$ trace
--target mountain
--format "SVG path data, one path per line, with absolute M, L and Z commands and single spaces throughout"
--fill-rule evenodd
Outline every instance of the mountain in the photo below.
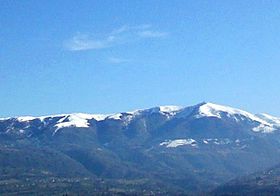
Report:
M 251 174 L 240 177 L 237 178 L 220 186 L 213 191 L 212 190 L 212 194 L 217 195 L 279 195 L 280 193 L 280 164 L 263 171 L 255 172 Z
M 29 116 L 4 118 L 0 119 L 0 193 L 5 194 L 12 191 L 19 193 L 23 192 L 32 194 L 38 190 L 47 194 L 54 193 L 59 193 L 63 190 L 67 193 L 129 193 L 133 194 L 196 193 L 207 192 L 226 182 L 239 176 L 270 167 L 280 161 L 280 118 L 274 117 L 267 114 L 259 114 L 255 115 L 242 110 L 216 104 L 204 102 L 196 105 L 187 107 L 169 106 L 162 106 L 146 109 L 107 115 L 78 113 L 33 117 Z

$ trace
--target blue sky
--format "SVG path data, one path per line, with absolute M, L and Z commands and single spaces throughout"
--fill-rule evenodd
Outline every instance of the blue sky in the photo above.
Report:
M 0 116 L 41 115 L 59 113 L 79 112 L 96 113 L 110 113 L 150 107 L 158 105 L 190 105 L 205 101 L 234 106 L 253 112 L 264 112 L 280 116 L 280 82 L 279 78 L 280 68 L 280 1 L 249 1 L 245 0 L 227 1 L 219 0 L 211 1 L 185 0 L 114 1 L 110 0 L 86 1 L 36 1 L 16 1 L 2 0 L 0 7 Z

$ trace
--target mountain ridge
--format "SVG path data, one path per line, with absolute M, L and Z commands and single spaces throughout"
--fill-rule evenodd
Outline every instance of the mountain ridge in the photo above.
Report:
M 280 127 L 280 118 L 272 116 L 268 114 L 252 114 L 246 111 L 227 106 L 220 105 L 209 102 L 202 102 L 192 106 L 187 106 L 185 107 L 172 105 L 158 106 L 150 108 L 144 109 L 139 109 L 129 112 L 124 112 L 112 114 L 98 114 L 78 113 L 60 114 L 40 116 L 36 117 L 32 116 L 26 116 L 12 117 L 0 118 L 0 121 L 5 121 L 14 119 L 20 122 L 25 122 L 37 120 L 43 121 L 49 118 L 59 118 L 59 124 L 56 125 L 57 128 L 76 126 L 74 127 L 88 127 L 89 125 L 88 120 L 92 120 L 101 121 L 108 119 L 119 120 L 127 120 L 128 122 L 133 118 L 146 113 L 160 113 L 165 115 L 169 117 L 182 118 L 186 117 L 194 113 L 194 118 L 211 117 L 222 118 L 221 115 L 224 114 L 228 117 L 232 118 L 237 121 L 246 118 L 259 123 L 259 126 L 254 127 L 252 131 L 261 132 L 271 132 L 277 129 L 274 127 Z M 122 117 L 126 116 L 126 118 Z
M 60 182 L 57 186 L 64 190 L 64 184 L 68 181 L 70 188 L 76 181 L 86 183 L 86 187 L 74 185 L 80 190 L 93 190 L 89 183 L 93 182 L 98 183 L 99 191 L 107 191 L 106 186 L 116 190 L 130 191 L 141 194 L 144 186 L 145 190 L 177 193 L 181 191 L 188 193 L 206 192 L 238 176 L 264 169 L 280 162 L 280 129 L 278 125 L 278 118 L 265 115 L 259 117 L 245 111 L 211 103 L 201 103 L 196 105 L 187 107 L 165 106 L 119 113 L 107 116 L 79 113 L 38 117 L 26 117 L 10 118 L 0 121 L 0 180 L 11 182 L 10 188 L 0 188 L 0 193 L 4 194 L 12 190 L 16 187 L 32 187 L 34 183 L 44 182 L 44 187 L 50 187 L 50 182 L 54 180 Z M 90 182 L 84 179 L 91 178 Z

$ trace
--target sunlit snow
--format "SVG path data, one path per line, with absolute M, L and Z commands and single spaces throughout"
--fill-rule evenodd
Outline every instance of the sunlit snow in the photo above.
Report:
M 175 148 L 179 146 L 186 145 L 197 146 L 196 141 L 193 139 L 178 139 L 174 140 L 171 140 L 165 141 L 161 143 L 160 142 L 160 146 L 166 146 L 168 148 Z
M 59 119 L 57 123 L 54 126 L 58 129 L 65 127 L 90 127 L 89 120 L 101 121 L 106 119 L 119 120 L 126 126 L 129 125 L 132 120 L 142 115 L 157 113 L 165 116 L 169 120 L 176 118 L 185 118 L 189 117 L 198 118 L 210 117 L 221 118 L 227 117 L 236 121 L 236 122 L 245 121 L 250 121 L 256 125 L 252 129 L 252 131 L 257 132 L 262 132 L 267 133 L 272 132 L 280 127 L 280 118 L 274 117 L 267 114 L 259 114 L 255 115 L 245 111 L 226 106 L 219 105 L 211 103 L 203 103 L 193 106 L 186 107 L 174 106 L 161 106 L 148 109 L 144 109 L 121 113 L 102 115 L 104 114 L 86 114 L 82 113 L 64 114 L 44 116 L 38 117 L 28 116 L 24 116 L 13 118 L 0 118 L 2 120 L 14 119 L 20 122 L 27 122 L 32 121 L 37 119 L 45 123 L 46 119 L 58 117 Z

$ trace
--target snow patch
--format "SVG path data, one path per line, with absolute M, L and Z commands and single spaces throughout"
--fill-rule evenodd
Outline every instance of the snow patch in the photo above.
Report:
M 24 117 L 19 117 L 16 119 L 20 122 L 23 122 L 35 120 L 36 118 L 37 117 L 27 116 L 22 116 Z
M 158 145 L 162 146 L 166 146 L 168 148 L 175 148 L 179 146 L 188 145 L 190 145 L 194 147 L 198 145 L 197 144 L 195 140 L 193 139 L 178 139 L 174 140 L 170 140 L 162 142 Z
M 121 120 L 121 119 L 123 115 L 121 113 L 117 113 L 117 114 L 110 115 L 106 118 L 108 119 Z
M 269 123 L 262 119 L 248 112 L 238 109 L 233 108 L 226 106 L 219 105 L 211 103 L 205 103 L 199 107 L 199 115 L 198 113 L 197 117 L 213 117 L 222 118 L 222 113 L 224 113 L 229 117 L 233 117 L 237 122 L 240 118 L 242 120 L 246 118 L 247 118 L 253 121 L 256 121 L 262 124 L 269 125 L 270 125 Z
M 206 144 L 210 143 L 206 140 L 203 140 L 204 145 L 205 144 Z
M 262 113 L 263 114 L 259 114 L 255 115 L 262 119 L 271 124 L 275 126 L 280 127 L 280 118 L 276 117 L 266 114 Z
M 64 117 L 59 120 L 55 126 L 55 127 L 59 128 L 68 127 L 89 127 L 89 123 L 88 120 L 94 119 L 98 121 L 103 120 L 108 116 L 104 115 L 96 115 L 80 113 L 76 113 L 72 114 L 66 115 Z
M 255 132 L 272 133 L 270 132 L 272 132 L 276 130 L 276 128 L 273 128 L 273 127 L 262 124 L 261 124 L 258 126 L 253 128 L 252 130 Z
M 180 106 L 176 106 L 172 105 L 170 106 L 159 106 L 159 108 L 160 112 L 174 114 L 183 108 Z
M 278 118 L 265 114 L 261 114 L 255 115 L 248 112 L 242 110 L 229 107 L 215 104 L 211 103 L 205 103 L 199 106 L 199 110 L 197 115 L 195 115 L 196 118 L 207 117 L 213 117 L 220 118 L 224 117 L 221 115 L 225 115 L 228 117 L 233 119 L 237 122 L 242 121 L 247 119 L 253 122 L 259 123 L 259 125 L 251 129 L 255 132 L 271 133 L 277 129 L 274 127 L 280 127 L 280 118 Z
M 215 138 L 206 138 L 208 139 L 204 139 L 201 141 L 205 144 L 210 144 L 221 145 L 225 145 L 233 143 L 231 142 L 233 141 L 227 138 L 219 138 L 221 139 Z
M 3 118 L 0 118 L 0 121 L 5 121 L 11 119 L 11 117 L 7 117 Z
M 76 115 L 72 115 L 74 114 L 66 116 L 65 117 L 60 119 L 55 126 L 55 127 L 59 128 L 68 127 L 74 126 L 72 127 L 88 127 L 89 125 L 88 121 L 87 120 L 87 119 L 82 118 Z
M 22 129 L 21 129 L 18 131 L 22 134 L 26 131 Z
M 214 139 L 214 144 L 219 145 L 224 145 L 229 144 L 232 142 L 230 140 L 226 138 L 227 139 Z

